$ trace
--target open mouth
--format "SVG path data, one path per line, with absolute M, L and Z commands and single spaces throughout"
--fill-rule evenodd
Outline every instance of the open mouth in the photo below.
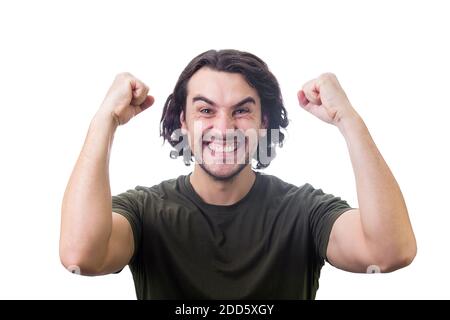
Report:
M 207 143 L 207 148 L 212 151 L 214 152 L 225 153 L 230 153 L 236 151 L 238 148 L 238 143 L 234 141 L 230 142 L 214 141 L 215 142 L 211 142 Z
M 224 140 L 212 138 L 210 141 L 203 141 L 203 147 L 210 151 L 213 156 L 219 155 L 223 157 L 228 157 L 236 154 L 237 151 L 243 146 L 245 146 L 246 139 L 243 137 L 242 139 L 238 139 L 238 137 L 233 137 L 232 139 L 228 139 Z

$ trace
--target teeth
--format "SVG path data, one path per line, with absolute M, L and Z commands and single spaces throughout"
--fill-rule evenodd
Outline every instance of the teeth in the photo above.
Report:
M 226 153 L 231 152 L 235 150 L 235 145 L 234 143 L 225 145 L 225 146 L 222 144 L 210 143 L 208 146 L 209 149 L 215 152 L 224 152 Z

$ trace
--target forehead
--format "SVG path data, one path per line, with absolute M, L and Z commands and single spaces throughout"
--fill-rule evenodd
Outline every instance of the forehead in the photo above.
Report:
M 248 84 L 243 75 L 237 73 L 233 73 L 214 70 L 207 67 L 203 67 L 196 72 L 189 80 L 187 88 L 187 95 L 188 99 L 197 95 L 201 95 L 211 99 L 219 103 L 231 103 L 248 96 L 253 97 L 259 103 L 259 97 L 257 91 Z

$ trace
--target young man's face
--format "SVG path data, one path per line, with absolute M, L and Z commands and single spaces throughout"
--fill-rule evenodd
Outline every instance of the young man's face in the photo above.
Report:
M 256 149 L 259 137 L 265 133 L 260 130 L 263 126 L 262 122 L 260 98 L 256 90 L 249 85 L 241 74 L 216 71 L 205 67 L 197 71 L 188 82 L 185 120 L 181 114 L 182 128 L 187 131 L 190 147 L 199 166 L 215 179 L 224 180 L 234 177 L 249 163 Z

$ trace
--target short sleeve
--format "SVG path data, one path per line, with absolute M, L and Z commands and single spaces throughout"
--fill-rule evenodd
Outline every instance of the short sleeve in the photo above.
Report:
M 307 199 L 306 203 L 308 207 L 306 208 L 309 213 L 309 227 L 314 243 L 316 254 L 322 265 L 326 257 L 327 248 L 331 231 L 334 223 L 340 215 L 351 208 L 348 203 L 344 200 L 331 194 L 324 193 L 321 189 L 315 189 L 311 184 L 304 184 Z
M 112 197 L 112 211 L 122 215 L 127 219 L 130 224 L 133 233 L 134 243 L 134 253 L 132 259 L 130 260 L 130 264 L 133 262 L 140 248 L 141 239 L 142 233 L 142 216 L 144 205 L 144 199 L 143 192 L 136 187 L 136 189 L 132 189 L 118 195 Z

